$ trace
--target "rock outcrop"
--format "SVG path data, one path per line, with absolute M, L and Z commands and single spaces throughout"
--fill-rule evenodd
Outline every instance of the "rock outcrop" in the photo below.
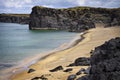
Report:
M 75 76 L 81 75 L 83 73 L 87 75 L 80 77 L 79 77 L 76 79 L 75 79 L 76 77 L 72 80 L 120 80 L 120 37 L 116 37 L 115 39 L 112 39 L 106 42 L 102 45 L 95 48 L 95 50 L 92 50 L 90 60 L 90 64 L 91 66 L 86 69 L 82 68 L 75 74 Z M 69 79 L 72 76 L 68 76 Z
M 28 73 L 31 73 L 35 71 L 35 69 L 30 69 L 29 68 Z
M 94 28 L 95 26 L 94 24 L 87 14 L 85 14 L 80 17 L 79 14 L 80 14 L 79 12 L 75 13 L 75 11 L 71 9 L 57 9 L 47 8 L 36 6 L 37 7 L 33 7 L 32 12 L 30 16 L 31 21 L 30 19 L 29 29 L 50 29 L 65 30 L 70 31 L 74 32 L 73 31 L 77 32 L 86 30 L 90 28 Z
M 29 19 L 30 21 L 29 16 L 29 14 L 0 14 L 0 22 L 13 23 L 27 24 L 29 24 Z
M 63 70 L 63 67 L 61 66 L 57 66 L 57 67 L 51 70 L 48 71 L 53 72 L 55 72 L 61 70 Z
M 29 28 L 30 30 L 39 29 L 49 29 L 64 30 L 72 32 L 81 32 L 87 30 L 91 28 L 95 28 L 95 24 L 97 23 L 101 23 L 105 25 L 105 27 L 114 26 L 119 26 L 120 24 L 120 8 L 109 9 L 105 8 L 101 8 L 85 7 L 79 7 L 67 8 L 59 9 L 49 8 L 38 6 L 36 6 L 32 8 L 32 11 L 29 18 L 29 14 L 0 14 L 0 22 L 12 23 L 29 24 Z
M 73 75 L 68 76 L 67 80 L 75 80 L 76 76 L 76 75 L 73 74 Z
M 76 7 L 64 9 L 56 9 L 43 7 L 39 6 L 36 6 L 32 8 L 32 13 L 31 11 L 30 18 L 29 29 L 50 29 L 65 30 L 69 31 L 80 32 L 88 29 L 93 28 L 95 27 L 95 23 L 102 23 L 106 25 L 107 26 L 109 26 L 120 25 L 120 8 L 112 9 L 100 8 L 84 7 Z
M 86 57 L 80 57 L 78 58 L 74 61 L 75 62 L 70 64 L 66 67 L 79 66 L 90 66 L 90 58 Z
M 120 39 L 119 37 L 117 38 L 109 40 L 111 41 L 106 42 L 102 45 L 96 48 L 95 49 L 92 54 L 91 59 L 91 63 L 90 76 L 90 80 L 120 80 Z

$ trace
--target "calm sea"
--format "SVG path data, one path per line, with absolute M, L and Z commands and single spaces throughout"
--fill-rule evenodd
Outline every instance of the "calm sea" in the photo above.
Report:
M 58 47 L 64 43 L 68 42 L 72 39 L 73 39 L 76 34 L 77 33 L 73 33 L 64 31 L 46 30 L 30 30 L 28 29 L 28 25 L 24 25 L 11 23 L 0 23 L 0 69 L 10 68 L 11 67 L 17 64 L 17 62 L 18 62 L 30 56 L 34 56 L 34 55 L 49 51 Z

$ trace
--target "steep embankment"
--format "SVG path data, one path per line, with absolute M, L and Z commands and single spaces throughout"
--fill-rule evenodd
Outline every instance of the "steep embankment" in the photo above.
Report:
M 0 14 L 0 22 L 13 23 L 27 24 L 29 24 L 29 19 L 30 21 L 29 16 L 29 14 Z
M 59 9 L 47 8 L 39 6 L 36 6 L 32 8 L 32 13 L 30 14 L 30 18 L 29 29 L 59 29 L 71 31 L 75 31 L 77 32 L 86 30 L 90 28 L 94 28 L 95 27 L 95 23 L 102 23 L 106 25 L 104 26 L 107 26 L 120 25 L 120 8 L 113 9 L 99 8 L 83 7 L 76 7 L 64 9 Z

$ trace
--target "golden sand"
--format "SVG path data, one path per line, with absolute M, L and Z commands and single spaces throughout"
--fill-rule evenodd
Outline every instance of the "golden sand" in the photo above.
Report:
M 64 69 L 66 69 L 69 67 L 65 67 L 68 65 L 73 62 L 74 62 L 75 59 L 79 57 L 90 57 L 90 51 L 93 50 L 94 50 L 94 48 L 102 44 L 106 41 L 110 40 L 111 38 L 120 37 L 120 27 L 116 27 L 118 26 L 114 27 L 105 28 L 101 27 L 96 27 L 98 28 L 88 30 L 86 34 L 84 35 L 84 39 L 75 46 L 69 49 L 57 52 L 53 54 L 51 54 L 34 64 L 29 67 L 31 68 L 37 70 L 31 73 L 27 73 L 27 70 L 13 76 L 12 75 L 12 80 L 30 80 L 35 77 L 41 77 L 39 76 L 43 75 L 47 78 L 49 79 L 47 80 L 66 80 L 67 78 L 70 74 L 75 74 L 78 70 L 79 72 L 80 68 L 86 68 L 89 66 L 80 66 L 72 67 L 73 69 L 73 71 L 69 72 L 63 72 L 62 70 L 60 71 L 54 72 L 50 72 L 48 71 L 60 65 L 62 65 Z M 83 76 L 84 75 L 81 75 L 77 77 Z

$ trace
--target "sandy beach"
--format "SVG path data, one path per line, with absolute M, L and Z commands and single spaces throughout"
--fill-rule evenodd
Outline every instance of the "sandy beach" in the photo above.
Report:
M 48 55 L 49 56 L 44 57 L 36 63 L 28 67 L 34 69 L 35 69 L 35 71 L 31 73 L 27 73 L 28 71 L 29 70 L 25 70 L 18 74 L 12 76 L 11 79 L 14 80 L 30 80 L 35 77 L 41 77 L 39 76 L 43 75 L 47 78 L 49 79 L 47 80 L 66 80 L 67 78 L 70 74 L 75 74 L 78 70 L 79 72 L 80 68 L 86 68 L 89 66 L 78 66 L 72 67 L 73 69 L 73 71 L 66 73 L 68 72 L 63 72 L 62 70 L 60 71 L 54 72 L 50 72 L 48 71 L 60 65 L 63 66 L 64 70 L 65 69 L 69 68 L 65 66 L 67 66 L 71 63 L 75 61 L 74 60 L 80 57 L 90 57 L 90 51 L 93 50 L 94 50 L 94 48 L 102 44 L 106 41 L 110 40 L 111 38 L 120 37 L 120 26 L 111 27 L 107 28 L 103 28 L 101 25 L 97 25 L 97 27 L 92 29 L 88 30 L 86 34 L 83 35 L 84 39 L 81 41 L 76 45 L 68 49 L 63 50 L 56 52 L 53 53 Z M 81 75 L 77 77 L 83 76 L 84 75 Z M 61 46 L 61 48 L 63 47 L 65 46 Z

